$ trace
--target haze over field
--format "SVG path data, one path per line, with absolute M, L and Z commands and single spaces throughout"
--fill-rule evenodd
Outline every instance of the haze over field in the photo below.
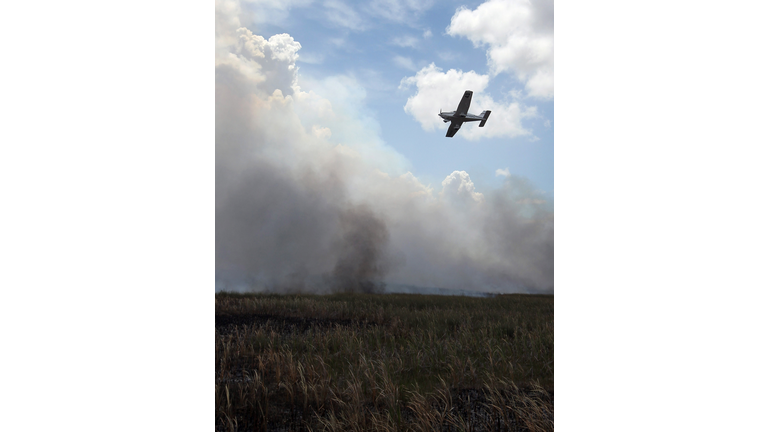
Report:
M 433 62 L 395 84 L 405 93 L 395 117 L 382 116 L 367 107 L 367 91 L 353 73 L 311 77 L 311 89 L 305 88 L 297 63 L 303 54 L 301 42 L 288 34 L 259 34 L 266 15 L 286 20 L 293 8 L 316 7 L 359 29 L 345 30 L 363 32 L 377 14 L 406 26 L 413 15 L 423 14 L 430 4 L 390 1 L 382 13 L 374 2 L 366 9 L 343 8 L 340 2 L 281 2 L 280 6 L 265 2 L 216 1 L 216 254 L 217 288 L 235 286 L 233 281 L 247 279 L 255 288 L 279 291 L 377 291 L 386 283 L 494 292 L 553 292 L 554 217 L 551 193 L 544 193 L 529 180 L 510 171 L 503 161 L 487 171 L 498 176 L 498 184 L 479 189 L 470 176 L 470 166 L 457 166 L 438 184 L 429 184 L 412 173 L 420 168 L 382 138 L 382 127 L 397 128 L 401 122 L 419 125 L 425 134 L 444 136 L 444 127 L 436 116 L 437 108 L 452 109 L 465 88 L 477 92 L 470 113 L 492 108 L 493 114 L 484 130 L 467 123 L 452 143 L 482 154 L 484 141 L 496 137 L 509 146 L 536 136 L 525 118 L 539 118 L 536 102 L 554 98 L 551 46 L 551 1 L 535 7 L 526 2 L 489 2 L 473 10 L 460 8 L 446 25 L 448 38 L 467 37 L 482 51 L 487 47 L 489 75 L 441 69 Z M 508 100 L 484 91 L 495 74 L 511 74 L 520 85 L 515 98 Z M 513 25 L 479 31 L 485 21 L 509 12 Z M 420 146 L 423 139 L 417 135 L 397 145 Z M 419 29 L 422 39 L 434 37 Z M 520 53 L 520 44 L 534 47 Z M 309 53 L 314 62 L 322 55 Z

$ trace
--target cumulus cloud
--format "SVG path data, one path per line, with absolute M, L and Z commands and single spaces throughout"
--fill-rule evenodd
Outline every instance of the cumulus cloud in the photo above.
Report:
M 238 28 L 237 33 L 239 42 L 235 45 L 234 54 L 238 55 L 240 61 L 247 61 L 258 73 L 251 74 L 270 82 L 270 86 L 280 90 L 284 94 L 292 94 L 297 82 L 297 68 L 295 64 L 301 45 L 288 34 L 273 35 L 267 40 L 245 28 Z
M 477 114 L 484 110 L 492 110 L 491 118 L 482 129 L 475 124 L 471 123 L 465 124 L 457 136 L 471 140 L 476 140 L 482 137 L 497 137 L 501 136 L 512 137 L 532 134 L 520 124 L 523 118 L 536 116 L 537 112 L 535 107 L 526 107 L 517 102 L 504 103 L 495 101 L 490 95 L 484 93 L 489 81 L 489 75 L 480 75 L 473 71 L 465 72 L 453 69 L 444 72 L 433 63 L 418 71 L 415 76 L 407 77 L 401 80 L 400 88 L 416 87 L 417 92 L 408 99 L 403 109 L 415 118 L 425 131 L 441 130 L 446 127 L 441 118 L 437 115 L 440 109 L 444 111 L 452 111 L 456 109 L 458 102 L 465 90 L 473 90 L 473 98 L 470 108 L 470 113 Z
M 458 170 L 448 175 L 437 191 L 409 172 L 407 161 L 381 140 L 377 120 L 365 111 L 365 89 L 351 76 L 336 76 L 313 82 L 312 92 L 302 88 L 296 63 L 302 45 L 287 34 L 264 37 L 241 26 L 238 8 L 218 0 L 217 15 L 217 27 L 216 56 L 216 257 L 217 285 L 236 276 L 250 287 L 281 292 L 377 291 L 389 283 L 471 290 L 552 292 L 552 213 L 548 203 L 523 182 L 509 175 L 501 189 L 479 192 L 467 172 Z
M 506 169 L 497 169 L 495 172 L 496 176 L 499 176 L 506 177 L 510 176 L 510 172 L 508 168 L 504 168 Z
M 466 37 L 477 46 L 487 46 L 488 63 L 493 74 L 505 72 L 514 74 L 524 83 L 529 96 L 549 99 L 554 97 L 554 7 L 553 0 L 490 0 L 472 10 L 462 7 L 455 14 L 446 30 L 449 35 Z
M 453 200 L 457 200 L 463 203 L 478 203 L 482 202 L 484 197 L 482 193 L 475 192 L 475 187 L 468 173 L 464 171 L 453 171 L 442 183 L 443 189 L 441 192 L 441 197 Z

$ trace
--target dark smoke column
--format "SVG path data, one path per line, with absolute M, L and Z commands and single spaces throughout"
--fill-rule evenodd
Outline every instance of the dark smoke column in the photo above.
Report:
M 381 292 L 384 287 L 383 278 L 388 268 L 384 258 L 384 252 L 389 240 L 389 234 L 385 223 L 376 217 L 370 209 L 364 206 L 358 206 L 345 211 L 340 214 L 341 237 L 336 246 L 338 259 L 332 274 L 334 291 L 345 292 L 361 292 L 368 293 Z

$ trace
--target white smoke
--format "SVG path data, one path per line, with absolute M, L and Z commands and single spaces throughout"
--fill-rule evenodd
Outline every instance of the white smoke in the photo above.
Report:
M 552 260 L 553 222 L 551 204 L 540 198 L 523 180 L 508 176 L 502 189 L 478 192 L 468 173 L 458 170 L 448 175 L 438 191 L 420 182 L 407 168 L 409 163 L 380 139 L 378 121 L 364 110 L 365 91 L 351 76 L 331 77 L 313 84 L 314 92 L 301 89 L 296 61 L 301 56 L 300 43 L 287 34 L 264 37 L 241 26 L 239 5 L 229 1 L 216 1 L 216 268 L 221 280 L 233 274 L 246 275 L 247 285 L 280 291 L 307 290 L 326 292 L 331 290 L 378 291 L 384 283 L 505 292 L 553 290 Z

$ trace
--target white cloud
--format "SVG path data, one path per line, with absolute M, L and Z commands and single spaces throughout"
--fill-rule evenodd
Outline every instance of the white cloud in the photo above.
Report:
M 396 64 L 405 69 L 412 70 L 410 71 L 415 71 L 418 69 L 411 59 L 407 57 L 397 56 L 396 55 L 393 59 Z
M 514 99 L 521 99 L 524 97 L 523 90 L 521 89 L 513 89 L 508 92 L 508 94 Z
M 444 61 L 450 61 L 454 60 L 458 58 L 458 56 L 455 52 L 451 51 L 440 51 L 437 53 L 439 58 Z
M 488 85 L 489 77 L 485 75 L 480 75 L 472 71 L 465 73 L 454 69 L 444 72 L 433 64 L 419 70 L 415 76 L 403 78 L 399 88 L 405 88 L 415 85 L 417 90 L 416 94 L 408 98 L 404 108 L 406 112 L 414 116 L 416 120 L 420 122 L 423 129 L 429 131 L 442 127 L 443 122 L 437 115 L 440 109 L 450 111 L 455 109 L 461 96 L 465 90 L 470 89 L 478 93 L 482 92 Z M 472 108 L 476 109 L 477 105 L 473 104 Z
M 419 16 L 432 7 L 434 0 L 374 0 L 366 7 L 367 11 L 372 17 L 377 18 L 383 17 L 388 20 L 404 24 L 413 24 Z
M 453 36 L 465 36 L 477 46 L 488 45 L 488 62 L 493 74 L 504 72 L 515 74 L 525 85 L 529 96 L 547 99 L 554 97 L 554 9 L 553 0 L 530 1 L 526 0 L 490 0 L 471 10 L 461 7 L 452 18 L 447 33 Z
M 484 198 L 483 194 L 475 191 L 475 187 L 469 175 L 466 171 L 454 171 L 443 180 L 442 184 L 443 188 L 440 194 L 441 198 L 447 199 L 452 202 L 465 204 L 472 203 L 478 203 L 483 202 Z
M 311 64 L 322 64 L 324 60 L 325 56 L 319 53 L 313 53 L 301 53 L 297 61 L 304 63 Z
M 298 68 L 295 64 L 301 45 L 288 34 L 273 35 L 268 40 L 259 35 L 255 35 L 246 28 L 242 27 L 230 33 L 233 37 L 227 37 L 231 44 L 225 49 L 217 49 L 216 66 L 228 66 L 240 72 L 242 77 L 250 81 L 252 86 L 258 84 L 259 88 L 271 93 L 276 89 L 280 89 L 281 93 L 290 95 L 294 92 L 297 85 L 297 76 Z
M 430 29 L 425 29 L 423 33 L 423 37 L 424 39 L 428 39 L 428 38 L 432 37 L 432 33 Z
M 350 6 L 338 0 L 327 0 L 323 3 L 326 8 L 326 18 L 332 23 L 336 24 L 337 26 L 347 28 L 356 31 L 361 31 L 366 29 L 367 25 L 359 14 Z
M 508 177 L 510 174 L 509 168 L 504 168 L 506 169 L 497 169 L 495 172 L 496 176 Z
M 461 96 L 466 89 L 474 91 L 470 113 L 477 114 L 484 110 L 492 110 L 491 116 L 483 128 L 479 128 L 476 123 L 465 123 L 457 135 L 470 140 L 475 140 L 481 137 L 496 137 L 500 136 L 513 137 L 531 134 L 521 125 L 521 119 L 536 115 L 536 107 L 524 107 L 517 102 L 505 103 L 498 102 L 484 92 L 489 80 L 489 75 L 480 75 L 473 71 L 464 72 L 453 69 L 444 72 L 433 63 L 418 71 L 415 76 L 403 78 L 399 87 L 405 88 L 415 85 L 418 93 L 408 98 L 404 110 L 415 118 L 425 131 L 441 130 L 447 127 L 438 115 L 439 110 L 448 111 L 455 110 Z
M 339 37 L 335 38 L 329 38 L 326 40 L 337 48 L 343 48 L 347 46 L 347 41 L 345 37 Z
M 391 43 L 398 46 L 405 47 L 416 48 L 421 41 L 415 37 L 407 35 L 403 36 L 399 36 L 392 39 Z
M 312 4 L 314 0 L 246 0 L 239 2 L 231 0 L 224 0 L 230 3 L 243 3 L 241 21 L 241 25 L 247 25 L 251 23 L 262 23 L 266 22 L 277 23 L 282 23 L 287 17 L 292 8 L 306 7 Z
M 269 9 L 276 10 L 289 10 L 295 7 L 307 6 L 314 2 L 312 0 L 245 0 L 242 2 L 252 6 L 257 6 Z
M 298 52 L 301 47 L 300 43 L 296 42 L 289 34 L 278 34 L 270 37 L 267 44 L 263 45 L 265 49 L 271 52 L 271 57 L 275 60 L 279 62 L 285 63 L 290 71 L 296 69 L 295 63 L 298 58 Z M 246 29 L 245 31 L 253 38 L 259 38 L 264 39 L 260 36 L 251 34 L 251 32 Z
M 324 0 L 323 5 L 326 9 L 326 18 L 335 25 L 355 31 L 365 30 L 382 19 L 411 26 L 415 25 L 419 17 L 434 4 L 434 0 L 375 0 L 362 6 L 357 2 L 341 0 Z

